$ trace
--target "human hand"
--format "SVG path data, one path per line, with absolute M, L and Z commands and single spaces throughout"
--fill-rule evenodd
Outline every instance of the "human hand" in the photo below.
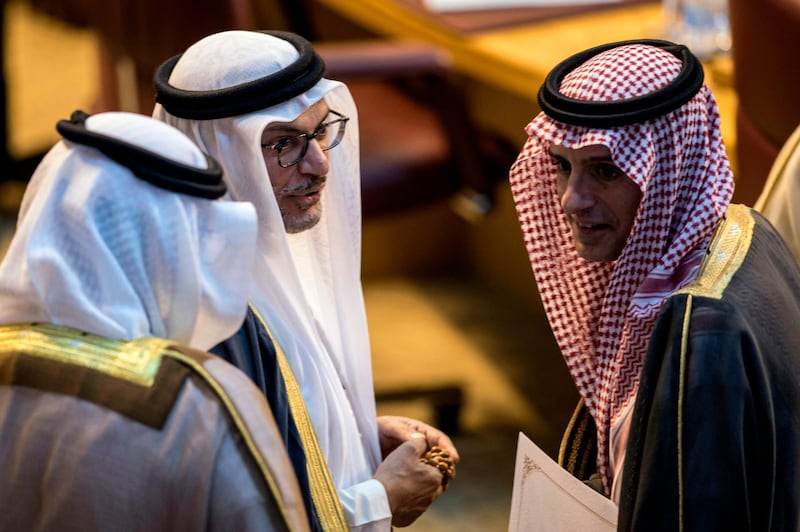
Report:
M 382 483 L 386 491 L 392 514 L 392 526 L 403 527 L 412 524 L 444 491 L 442 472 L 437 468 L 422 462 L 422 457 L 429 448 L 424 437 L 412 437 L 395 448 L 377 468 L 374 477 Z
M 460 458 L 457 450 L 449 437 L 441 431 L 421 421 L 401 416 L 378 416 L 377 423 L 381 453 L 384 458 L 401 444 L 413 438 L 424 437 L 429 448 L 438 447 L 448 455 L 453 464 L 457 464 Z

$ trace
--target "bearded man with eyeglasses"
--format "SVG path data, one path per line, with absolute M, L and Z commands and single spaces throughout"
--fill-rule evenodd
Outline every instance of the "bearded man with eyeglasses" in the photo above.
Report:
M 157 102 L 153 115 L 185 132 L 204 150 L 223 164 L 230 199 L 254 203 L 259 219 L 257 287 L 252 296 L 250 313 L 239 333 L 212 351 L 241 368 L 257 383 L 273 408 L 306 498 L 313 530 L 384 530 L 413 523 L 445 489 L 459 454 L 446 434 L 422 422 L 400 416 L 376 416 L 368 333 L 360 276 L 361 246 L 361 217 L 357 114 L 351 94 L 344 84 L 323 78 L 324 63 L 306 40 L 288 32 L 227 31 L 208 36 L 162 64 L 155 74 Z

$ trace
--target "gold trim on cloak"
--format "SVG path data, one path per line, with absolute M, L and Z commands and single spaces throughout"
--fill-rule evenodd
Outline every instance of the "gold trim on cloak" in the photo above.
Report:
M 677 421 L 679 513 L 679 530 L 684 530 L 683 427 L 684 400 L 687 392 L 685 383 L 688 364 L 689 329 L 694 297 L 705 297 L 720 299 L 744 261 L 751 245 L 755 221 L 749 208 L 743 205 L 730 205 L 725 216 L 717 227 L 695 280 L 675 293 L 688 295 L 683 318 L 680 350 L 679 369 L 678 417 Z
M 275 339 L 264 319 L 254 306 L 249 306 L 261 323 L 274 345 L 280 370 L 285 382 L 290 407 L 297 427 L 305 449 L 307 469 L 312 499 L 319 518 L 325 531 L 345 531 L 349 530 L 343 509 L 324 456 L 322 452 L 311 421 L 298 383 L 281 347 Z

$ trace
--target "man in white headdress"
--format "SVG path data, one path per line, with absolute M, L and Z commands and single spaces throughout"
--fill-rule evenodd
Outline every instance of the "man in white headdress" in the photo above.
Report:
M 510 173 L 512 190 L 530 259 L 548 319 L 582 399 L 562 444 L 561 463 L 581 479 L 588 480 L 619 505 L 618 530 L 797 530 L 800 525 L 800 302 L 800 271 L 784 241 L 759 213 L 742 205 L 730 205 L 735 182 L 722 140 L 718 107 L 703 79 L 702 65 L 686 47 L 661 40 L 609 43 L 573 55 L 552 69 L 539 91 L 540 112 L 526 128 L 529 138 Z
M 226 345 L 215 351 L 246 370 L 270 397 L 269 366 L 276 361 L 286 382 L 290 411 L 303 442 L 314 509 L 325 528 L 380 529 L 411 524 L 442 492 L 458 456 L 448 436 L 422 422 L 395 416 L 376 417 L 368 334 L 360 276 L 361 244 L 361 218 L 357 115 L 351 95 L 344 84 L 323 78 L 324 64 L 306 40 L 292 33 L 231 31 L 210 35 L 161 65 L 155 77 L 157 103 L 154 116 L 182 130 L 223 165 L 231 199 L 252 201 L 259 215 L 257 285 L 251 297 L 254 309 L 248 332 L 237 335 L 235 348 Z M 420 461 L 423 453 L 438 446 L 450 460 L 441 470 Z M 265 338 L 274 340 L 276 355 L 268 353 Z M 329 488 L 323 456 L 336 492 Z M 248 355 L 259 345 L 262 352 Z
M 79 112 L 56 126 L 64 138 L 49 151 L 29 181 L 20 210 L 17 228 L 0 268 L 0 465 L 0 530 L 309 530 L 308 520 L 297 480 L 266 401 L 247 376 L 229 364 L 203 351 L 233 334 L 244 320 L 250 290 L 257 227 L 254 207 L 245 203 L 213 200 L 226 193 L 221 168 L 182 133 L 150 117 L 126 113 L 104 113 L 92 116 Z

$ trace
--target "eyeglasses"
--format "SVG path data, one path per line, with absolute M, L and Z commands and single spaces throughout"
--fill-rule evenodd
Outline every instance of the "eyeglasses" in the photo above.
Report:
M 317 140 L 322 151 L 327 151 L 339 145 L 344 135 L 347 122 L 350 118 L 330 109 L 329 114 L 338 117 L 333 120 L 321 124 L 311 133 L 304 133 L 289 137 L 282 138 L 273 144 L 261 144 L 262 148 L 276 151 L 279 165 L 285 169 L 298 163 L 305 156 L 310 140 Z

